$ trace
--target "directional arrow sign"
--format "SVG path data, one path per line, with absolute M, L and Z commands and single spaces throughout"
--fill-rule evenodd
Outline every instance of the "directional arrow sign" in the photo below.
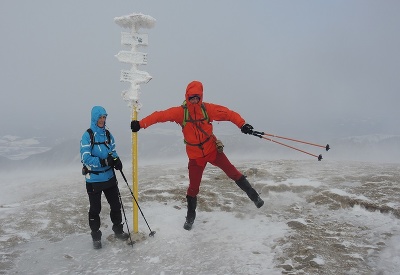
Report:
M 122 62 L 134 64 L 140 64 L 144 65 L 147 64 L 147 53 L 136 52 L 124 51 L 120 51 L 116 56 L 120 62 Z
M 145 83 L 149 82 L 152 78 L 149 74 L 148 72 L 136 70 L 134 71 L 121 70 L 120 81 L 124 81 L 133 83 L 134 82 L 138 84 L 141 83 Z
M 137 45 L 147 46 L 148 44 L 148 35 L 146 34 L 137 34 L 139 33 L 133 34 L 125 32 L 122 32 L 121 35 L 121 44 L 124 45 L 128 46 Z

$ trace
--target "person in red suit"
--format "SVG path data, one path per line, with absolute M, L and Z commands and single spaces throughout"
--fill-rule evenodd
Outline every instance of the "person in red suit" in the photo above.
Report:
M 202 176 L 207 163 L 209 163 L 222 169 L 228 177 L 235 181 L 238 186 L 243 190 L 259 209 L 264 203 L 264 202 L 245 177 L 228 159 L 223 150 L 223 146 L 213 133 L 212 121 L 229 121 L 235 124 L 245 134 L 253 134 L 253 127 L 249 124 L 237 113 L 223 106 L 205 102 L 203 102 L 203 86 L 201 82 L 197 81 L 191 81 L 186 88 L 185 101 L 181 106 L 172 107 L 162 111 L 156 111 L 148 116 L 139 121 L 135 120 L 131 121 L 131 128 L 132 132 L 138 132 L 141 128 L 145 129 L 154 124 L 165 122 L 175 122 L 181 126 L 188 158 L 189 184 L 186 195 L 187 201 L 187 214 L 183 229 L 190 230 L 196 217 L 197 198 Z

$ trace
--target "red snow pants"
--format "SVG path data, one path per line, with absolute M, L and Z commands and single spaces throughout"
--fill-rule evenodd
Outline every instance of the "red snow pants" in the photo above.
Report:
M 187 190 L 187 195 L 192 197 L 196 197 L 199 192 L 200 185 L 204 169 L 208 163 L 209 163 L 223 170 L 228 177 L 235 181 L 239 180 L 243 175 L 237 170 L 235 166 L 233 166 L 224 153 L 218 153 L 215 151 L 204 157 L 196 159 L 189 159 L 188 165 L 189 175 L 189 186 Z

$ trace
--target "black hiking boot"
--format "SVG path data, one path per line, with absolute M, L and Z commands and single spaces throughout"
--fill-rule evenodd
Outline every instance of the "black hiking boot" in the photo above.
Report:
M 129 238 L 129 234 L 124 232 L 120 233 L 115 233 L 115 238 L 125 241 L 126 240 Z
M 93 240 L 93 248 L 96 249 L 101 249 L 102 247 L 102 245 L 101 240 Z
M 122 240 L 127 240 L 129 238 L 129 234 L 124 232 L 123 229 L 123 224 L 119 224 L 115 225 L 115 223 L 112 228 L 112 230 L 113 230 L 115 234 L 115 238 Z
M 264 205 L 264 201 L 258 196 L 257 196 L 256 200 L 253 201 L 257 208 L 259 208 L 263 206 Z
M 185 230 L 191 230 L 194 222 L 194 219 L 193 218 L 189 218 L 187 217 L 183 227 Z
M 264 202 L 260 197 L 258 193 L 255 190 L 250 184 L 244 175 L 239 179 L 240 180 L 235 181 L 238 186 L 245 192 L 246 192 L 247 196 L 253 201 L 257 208 L 259 208 L 263 206 Z
M 98 249 L 102 248 L 101 238 L 102 234 L 102 233 L 99 229 L 97 232 L 93 232 L 92 230 L 91 234 L 93 241 L 93 247 L 94 249 Z
M 197 205 L 197 197 L 186 196 L 188 205 L 188 207 L 186 219 L 184 226 L 183 226 L 185 230 L 191 230 L 193 224 L 196 217 L 196 210 L 195 212 Z

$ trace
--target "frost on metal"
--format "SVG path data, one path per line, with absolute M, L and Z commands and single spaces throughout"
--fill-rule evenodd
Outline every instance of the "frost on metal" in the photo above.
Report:
M 115 23 L 124 28 L 131 28 L 134 26 L 140 28 L 150 28 L 154 27 L 156 21 L 153 17 L 139 13 L 138 14 L 134 13 L 129 15 L 114 18 Z
M 120 81 L 131 83 L 129 89 L 122 92 L 122 98 L 127 101 L 129 106 L 134 108 L 138 112 L 142 106 L 139 100 L 140 94 L 140 84 L 148 83 L 153 78 L 146 71 L 140 70 L 138 66 L 147 64 L 147 53 L 139 52 L 138 47 L 148 46 L 148 35 L 138 32 L 140 28 L 152 28 L 155 24 L 155 19 L 148 15 L 134 13 L 129 15 L 114 18 L 114 21 L 120 26 L 124 28 L 130 29 L 130 32 L 121 32 L 121 44 L 125 46 L 129 46 L 132 48 L 128 51 L 120 51 L 115 57 L 121 62 L 131 64 L 130 70 L 121 70 Z

